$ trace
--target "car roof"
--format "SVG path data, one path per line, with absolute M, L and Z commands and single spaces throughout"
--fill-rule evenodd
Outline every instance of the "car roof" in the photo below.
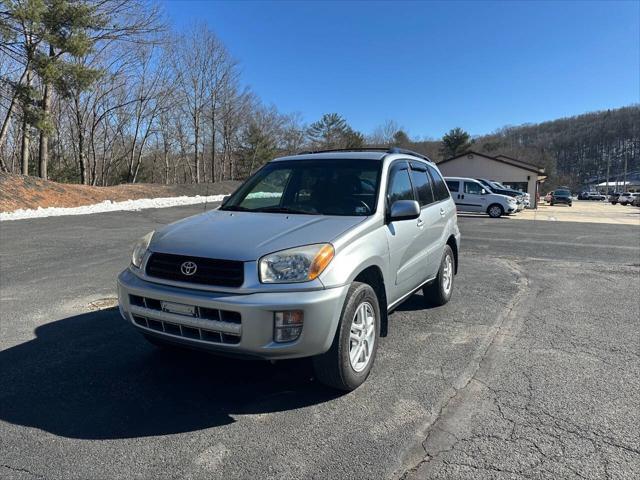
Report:
M 273 162 L 280 161 L 303 160 L 321 160 L 342 159 L 351 160 L 355 159 L 370 160 L 382 160 L 387 154 L 386 152 L 366 151 L 353 152 L 344 151 L 342 152 L 331 152 L 309 153 L 305 153 L 281 157 L 272 160 Z
M 398 158 L 427 162 L 435 166 L 434 162 L 426 156 L 417 152 L 397 147 L 385 148 L 369 147 L 363 148 L 351 148 L 313 151 L 301 152 L 297 154 L 275 158 L 272 162 L 282 161 L 309 160 L 354 160 L 358 159 L 363 160 L 394 160 Z
M 444 176 L 445 180 L 458 180 L 471 181 L 478 182 L 478 180 L 473 178 L 465 177 L 454 177 Z

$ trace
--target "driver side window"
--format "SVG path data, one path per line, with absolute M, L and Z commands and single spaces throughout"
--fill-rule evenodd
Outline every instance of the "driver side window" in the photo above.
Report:
M 464 193 L 467 194 L 474 194 L 481 195 L 483 189 L 481 185 L 475 182 L 466 182 L 465 180 L 464 185 Z
M 405 165 L 393 169 L 389 179 L 389 183 L 388 187 L 387 196 L 388 205 L 391 206 L 395 201 L 402 200 L 415 200 L 412 185 L 409 176 L 408 167 Z

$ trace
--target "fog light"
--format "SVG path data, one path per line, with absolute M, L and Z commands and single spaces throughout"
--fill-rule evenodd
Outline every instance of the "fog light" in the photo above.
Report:
M 301 334 L 303 326 L 304 315 L 303 311 L 297 310 L 292 311 L 288 311 L 274 312 L 274 341 L 278 343 L 289 342 L 296 340 Z

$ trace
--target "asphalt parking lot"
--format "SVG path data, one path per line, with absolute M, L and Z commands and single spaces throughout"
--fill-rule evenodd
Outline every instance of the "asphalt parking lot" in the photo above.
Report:
M 127 265 L 132 241 L 155 227 L 202 210 L 195 206 L 165 209 L 3 222 L 0 231 L 0 478 L 351 478 L 640 478 L 640 227 L 632 225 L 499 219 L 468 215 L 459 219 L 463 241 L 453 300 L 442 308 L 425 309 L 420 295 L 415 295 L 391 316 L 389 336 L 383 339 L 372 375 L 362 387 L 346 396 L 328 391 L 314 381 L 308 361 L 288 361 L 275 364 L 229 360 L 196 353 L 175 355 L 158 352 L 122 321 L 114 308 L 106 308 L 114 295 L 116 274 Z

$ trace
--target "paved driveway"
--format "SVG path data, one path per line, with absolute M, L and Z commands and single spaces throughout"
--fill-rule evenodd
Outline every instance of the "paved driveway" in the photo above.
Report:
M 488 478 L 636 478 L 640 475 L 639 406 L 640 229 L 633 226 L 499 220 L 477 217 L 459 219 L 464 241 L 453 300 L 445 307 L 424 310 L 421 295 L 415 295 L 391 316 L 390 335 L 383 339 L 373 374 L 363 387 L 345 396 L 333 393 L 314 382 L 308 361 L 269 363 L 233 361 L 200 354 L 167 355 L 150 346 L 111 309 L 91 311 L 90 303 L 113 296 L 116 273 L 127 265 L 130 245 L 137 237 L 160 225 L 201 210 L 201 206 L 0 223 L 0 478 Z

